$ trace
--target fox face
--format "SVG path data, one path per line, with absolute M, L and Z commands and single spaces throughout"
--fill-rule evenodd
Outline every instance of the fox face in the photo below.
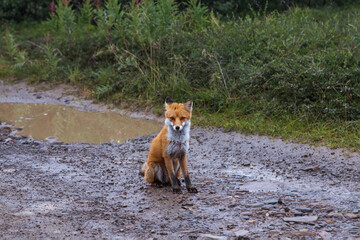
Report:
M 169 128 L 170 126 L 174 132 L 181 132 L 186 126 L 190 126 L 190 122 L 193 103 L 191 100 L 186 102 L 187 103 L 174 103 L 168 96 L 165 101 L 165 106 L 166 110 L 165 115 L 166 119 L 165 121 Z

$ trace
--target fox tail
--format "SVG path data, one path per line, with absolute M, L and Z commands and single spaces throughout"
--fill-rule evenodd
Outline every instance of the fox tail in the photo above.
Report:
M 143 166 L 141 166 L 139 171 L 139 175 L 144 176 L 145 171 L 146 167 L 146 162 L 141 165 Z

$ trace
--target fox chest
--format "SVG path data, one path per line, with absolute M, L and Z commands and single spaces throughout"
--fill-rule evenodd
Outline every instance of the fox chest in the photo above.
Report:
M 170 157 L 175 158 L 181 158 L 187 153 L 188 147 L 188 143 L 186 142 L 184 142 L 170 141 L 167 149 L 167 153 Z

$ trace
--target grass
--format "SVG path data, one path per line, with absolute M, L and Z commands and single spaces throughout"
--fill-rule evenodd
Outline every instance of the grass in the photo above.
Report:
M 264 135 L 275 138 L 280 138 L 284 140 L 290 140 L 294 142 L 304 143 L 313 145 L 324 146 L 331 148 L 347 148 L 353 151 L 359 151 L 360 141 L 359 135 L 360 133 L 358 126 L 350 126 L 349 122 L 334 121 L 330 122 L 321 121 L 315 122 L 304 121 L 300 118 L 292 115 L 269 118 L 265 117 L 260 114 L 253 114 L 246 116 L 238 116 L 234 117 L 231 113 L 226 114 L 222 113 L 195 113 L 193 122 L 201 127 L 214 126 L 222 128 L 226 130 L 235 131 L 239 131 L 245 134 L 253 134 Z
M 255 133 L 303 142 L 355 149 L 360 148 L 360 31 L 360 5 L 345 5 L 341 7 L 328 7 L 320 9 L 293 8 L 283 13 L 254 12 L 246 17 L 223 21 L 194 0 L 190 1 L 187 11 L 180 12 L 173 0 L 146 0 L 139 4 L 120 5 L 117 0 L 108 0 L 104 8 L 94 9 L 88 0 L 80 11 L 75 11 L 68 5 L 64 5 L 61 1 L 57 3 L 57 12 L 47 22 L 13 25 L 0 29 L 2 37 L 0 47 L 0 77 L 17 80 L 25 78 L 35 84 L 40 82 L 73 84 L 91 93 L 92 97 L 98 101 L 107 101 L 124 105 L 153 106 L 155 112 L 162 112 L 162 104 L 167 95 L 179 101 L 195 100 L 195 123 L 204 126 L 216 126 L 251 134 Z

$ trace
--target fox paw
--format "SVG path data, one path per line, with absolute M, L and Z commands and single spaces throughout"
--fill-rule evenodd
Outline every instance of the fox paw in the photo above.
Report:
M 195 188 L 193 187 L 189 187 L 191 188 L 187 188 L 187 189 L 189 193 L 198 193 L 198 190 Z
M 153 186 L 157 188 L 162 188 L 163 186 L 163 184 L 159 182 L 155 182 L 154 184 L 153 182 Z
M 181 194 L 182 192 L 183 191 L 179 188 L 173 188 L 173 193 Z

